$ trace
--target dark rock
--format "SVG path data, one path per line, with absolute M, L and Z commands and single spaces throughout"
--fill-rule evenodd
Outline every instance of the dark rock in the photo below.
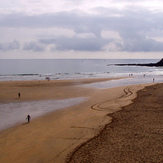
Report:
M 156 63 L 152 63 L 140 64 L 115 64 L 113 65 L 122 66 L 142 66 L 155 67 L 159 67 L 163 66 L 163 59 L 160 60 L 160 61 Z M 108 64 L 108 66 L 109 66 L 109 65 Z

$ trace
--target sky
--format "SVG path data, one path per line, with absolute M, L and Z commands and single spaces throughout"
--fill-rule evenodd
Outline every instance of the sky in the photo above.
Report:
M 54 58 L 65 58 L 69 59 L 88 58 L 103 58 L 110 59 L 123 58 L 141 58 L 156 59 L 163 58 L 163 0 L 102 0 L 25 0 L 0 0 L 0 59 L 11 59 Z

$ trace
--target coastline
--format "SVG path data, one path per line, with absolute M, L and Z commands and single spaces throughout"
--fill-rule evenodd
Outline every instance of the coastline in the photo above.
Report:
M 163 121 L 163 107 L 162 109 L 163 103 L 162 99 L 163 91 L 163 83 L 159 83 L 154 85 L 146 87 L 138 92 L 137 98 L 133 99 L 133 103 L 129 105 L 122 107 L 122 110 L 109 114 L 107 115 L 113 118 L 111 123 L 107 124 L 103 130 L 97 135 L 91 139 L 77 147 L 74 151 L 69 154 L 66 160 L 67 163 L 82 162 L 100 162 L 104 163 L 109 162 L 125 162 L 154 162 L 158 163 L 162 162 L 163 158 L 162 152 L 163 150 L 162 142 L 163 128 L 162 129 Z
M 120 87 L 101 90 L 101 89 L 77 87 L 77 85 L 88 83 L 105 81 L 114 79 L 84 79 L 82 80 L 70 80 L 61 82 L 61 81 L 53 82 L 55 81 L 49 81 L 41 82 L 42 86 L 40 88 L 40 82 L 38 81 L 30 82 L 14 82 L 15 87 L 11 84 L 8 90 L 11 94 L 2 93 L 1 96 L 3 95 L 2 102 L 9 102 L 18 100 L 16 96 L 17 96 L 18 89 L 17 88 L 21 86 L 23 88 L 19 89 L 25 96 L 18 99 L 21 101 L 26 101 L 48 99 L 61 99 L 75 97 L 86 97 L 90 98 L 86 102 L 53 112 L 45 115 L 34 120 L 29 124 L 18 125 L 7 130 L 0 132 L 0 156 L 1 154 L 0 161 L 3 162 L 10 162 L 14 161 L 19 162 L 38 162 L 42 160 L 42 162 L 64 162 L 68 154 L 73 151 L 76 147 L 92 138 L 100 132 L 105 126 L 107 124 L 111 122 L 112 118 L 106 115 L 115 112 L 119 110 L 124 106 L 129 105 L 136 96 L 136 92 L 141 89 L 142 89 L 147 85 L 153 85 L 151 84 L 147 84 L 127 86 Z M 13 83 L 13 82 L 3 82 L 2 85 L 5 91 L 5 84 L 8 85 L 8 83 Z M 33 86 L 29 87 L 31 83 Z M 24 92 L 27 92 L 26 96 Z M 34 87 L 36 88 L 34 92 Z M 44 92 L 41 94 L 42 90 Z M 21 84 L 25 83 L 25 85 Z
M 125 79 L 121 77 L 122 78 L 102 78 L 82 79 L 60 80 L 52 80 L 48 81 L 46 80 L 40 81 L 36 80 L 32 81 L 0 81 L 0 102 L 8 103 L 9 102 L 16 102 L 41 100 L 60 99 L 70 98 L 77 97 L 87 96 L 87 94 L 92 93 L 93 90 L 96 90 L 93 88 L 81 88 L 81 85 L 86 84 L 101 82 L 112 80 Z M 19 92 L 21 93 L 21 98 L 17 97 Z

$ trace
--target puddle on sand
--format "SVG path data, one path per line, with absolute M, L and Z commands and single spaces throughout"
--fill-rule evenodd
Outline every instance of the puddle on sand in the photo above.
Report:
M 0 130 L 2 130 L 6 128 L 11 127 L 19 123 L 27 122 L 26 118 L 28 114 L 30 115 L 32 119 L 53 111 L 60 109 L 62 109 L 68 107 L 84 102 L 87 99 L 83 97 L 78 97 L 80 98 L 73 98 L 61 100 L 52 100 L 38 101 L 24 102 L 14 103 L 10 103 L 0 104 Z

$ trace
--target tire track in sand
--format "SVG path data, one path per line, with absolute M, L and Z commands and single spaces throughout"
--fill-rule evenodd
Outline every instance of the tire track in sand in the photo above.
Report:
M 92 109 L 98 111 L 107 111 L 105 110 L 109 108 L 106 107 L 103 107 L 101 106 L 107 103 L 112 102 L 119 103 L 117 101 L 123 98 L 126 98 L 134 94 L 133 93 L 131 90 L 131 87 L 126 87 L 123 91 L 125 94 L 117 98 L 112 99 L 100 102 L 97 103 L 92 105 L 91 108 Z
M 96 111 L 107 111 L 108 108 L 106 104 L 106 107 L 103 107 L 101 106 L 110 102 L 111 104 L 111 102 L 115 102 L 117 104 L 121 107 L 121 105 L 118 100 L 127 98 L 133 95 L 134 94 L 134 90 L 132 90 L 132 86 L 128 87 L 125 87 L 123 90 L 124 94 L 121 96 L 113 99 L 102 101 L 92 105 L 91 108 L 92 109 Z M 92 140 L 92 139 L 98 135 L 96 135 L 92 138 L 90 138 L 90 139 L 83 143 L 77 146 L 72 153 L 71 153 L 67 156 L 66 163 L 67 163 L 71 162 L 74 155 L 76 151 L 86 144 L 87 142 Z M 101 130 L 100 129 L 99 135 L 100 133 L 104 128 Z
M 91 128 L 91 130 L 95 128 L 93 128 L 81 127 L 83 126 L 78 127 L 73 126 L 70 128 L 79 129 L 77 128 L 82 129 L 80 128 L 86 129 L 85 133 L 80 137 L 76 138 L 62 138 L 65 139 L 74 139 L 75 142 L 74 142 L 66 148 L 59 152 L 56 156 L 49 160 L 51 162 L 52 162 L 62 154 L 76 144 L 81 140 L 83 139 L 86 140 L 85 142 L 77 146 L 72 153 L 69 154 L 66 160 L 66 162 L 70 162 L 71 161 L 71 157 L 74 155 L 75 151 L 79 149 L 82 146 L 87 143 L 87 141 L 91 140 L 92 139 L 94 138 L 88 138 L 87 140 L 86 136 Z M 127 87 L 123 89 L 124 94 L 121 96 L 113 99 L 102 101 L 92 105 L 90 108 L 91 109 L 92 109 L 96 111 L 107 111 L 108 108 L 106 107 L 102 107 L 102 105 L 112 102 L 114 102 L 118 104 L 120 106 L 119 102 L 118 101 L 118 100 L 129 97 L 129 96 L 133 95 L 133 93 L 131 89 L 131 85 L 130 87 Z M 101 128 L 100 133 L 102 130 Z

